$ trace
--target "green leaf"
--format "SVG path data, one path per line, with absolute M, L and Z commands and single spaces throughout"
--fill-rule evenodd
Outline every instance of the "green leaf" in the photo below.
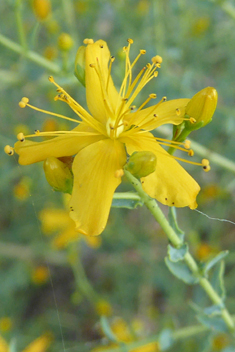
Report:
M 223 300 L 226 298 L 226 291 L 224 283 L 224 276 L 225 266 L 224 261 L 221 261 L 216 267 L 214 271 L 211 279 L 211 283 L 215 290 L 218 294 Z
M 169 259 L 173 262 L 177 262 L 183 260 L 185 256 L 188 251 L 188 246 L 185 242 L 180 248 L 176 248 L 170 245 L 168 245 L 168 255 Z
M 165 262 L 168 268 L 174 276 L 183 281 L 187 284 L 194 284 L 198 283 L 199 279 L 193 275 L 188 267 L 185 263 L 181 262 L 173 262 L 168 258 L 166 256 L 165 261 Z
M 209 307 L 208 307 L 203 310 L 206 315 L 209 316 L 220 316 L 221 314 L 221 308 L 224 308 L 219 305 L 214 305 Z
M 175 207 L 169 207 L 168 219 L 171 226 L 182 241 L 183 241 L 184 237 L 184 233 L 179 227 L 177 221 L 177 216 Z
M 208 327 L 216 330 L 222 332 L 228 332 L 228 329 L 226 324 L 222 318 L 217 316 L 207 316 L 207 315 L 202 313 L 202 314 L 197 315 L 197 319 L 204 325 Z
M 223 259 L 229 254 L 229 251 L 227 250 L 223 251 L 222 251 L 219 253 L 213 258 L 209 260 L 205 263 L 203 271 L 205 275 L 206 274 L 207 274 L 212 267 L 214 266 Z
M 138 194 L 133 192 L 128 192 L 124 193 L 115 193 L 113 199 L 112 203 L 112 207 L 121 208 L 135 209 L 136 208 L 139 206 L 143 206 L 144 203 L 143 202 Z

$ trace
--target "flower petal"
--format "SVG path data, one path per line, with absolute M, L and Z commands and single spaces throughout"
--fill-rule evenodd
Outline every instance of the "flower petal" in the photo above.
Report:
M 101 135 L 89 135 L 91 129 L 83 125 L 80 125 L 70 132 L 72 133 L 73 131 L 82 132 L 88 132 L 88 134 L 77 135 L 79 136 L 67 134 L 57 137 L 41 142 L 34 142 L 30 140 L 26 140 L 23 142 L 20 141 L 16 142 L 14 147 L 17 154 L 19 154 L 19 164 L 26 165 L 42 161 L 51 156 L 56 157 L 70 156 L 76 154 L 80 150 L 88 145 L 98 141 L 105 137 Z
M 108 111 L 105 105 L 104 99 L 106 100 L 106 104 L 109 104 L 113 112 L 115 111 L 118 99 L 118 93 L 114 85 L 111 77 L 109 73 L 108 64 L 110 60 L 110 52 L 106 42 L 102 40 L 99 40 L 94 43 L 87 45 L 85 54 L 86 66 L 85 70 L 86 90 L 86 94 L 87 104 L 90 111 L 94 118 L 105 124 L 110 116 L 106 116 Z M 96 67 L 90 67 L 91 64 Z M 108 81 L 108 87 L 106 86 Z
M 149 107 L 133 113 L 131 113 L 125 116 L 125 120 L 128 122 L 131 119 L 134 125 L 140 126 L 144 124 L 145 125 L 144 129 L 152 130 L 164 124 L 172 124 L 179 125 L 183 120 L 185 112 L 185 108 L 188 103 L 191 99 L 176 99 L 174 100 L 167 101 L 155 106 L 157 107 L 154 110 L 154 106 Z M 153 115 L 157 115 L 156 117 Z
M 159 145 L 155 140 L 152 134 L 148 133 L 139 134 L 138 139 L 125 138 L 125 142 L 128 154 L 131 154 L 135 151 L 144 151 L 144 150 L 153 152 L 156 156 L 157 160 L 157 166 L 155 172 L 142 179 L 143 189 L 153 198 L 155 198 L 163 204 L 170 206 L 183 207 L 188 206 L 192 209 L 197 208 L 196 197 L 201 188 L 194 179 L 186 172 L 182 166 Z
M 126 152 L 123 144 L 118 141 L 109 139 L 105 139 L 89 146 L 80 151 L 75 158 L 73 163 L 74 183 L 72 197 L 70 203 L 71 210 L 70 215 L 76 223 L 76 229 L 80 232 L 87 235 L 99 235 L 105 228 L 110 210 L 113 194 L 115 190 L 121 181 L 121 178 L 115 177 L 115 171 L 122 168 L 126 161 Z

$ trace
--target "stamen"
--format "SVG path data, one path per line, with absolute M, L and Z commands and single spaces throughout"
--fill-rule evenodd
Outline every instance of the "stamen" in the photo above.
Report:
M 28 104 L 29 99 L 24 97 L 19 103 L 19 105 L 21 108 L 25 108 L 27 106 L 34 110 L 50 115 L 62 118 L 63 119 L 64 119 L 78 123 L 80 123 L 80 121 L 75 119 L 70 118 L 63 115 L 54 113 L 49 111 L 38 108 L 32 105 Z
M 191 148 L 188 153 L 188 154 L 190 157 L 194 156 L 194 152 Z
M 142 105 L 136 110 L 138 111 L 142 109 L 151 99 L 156 99 L 157 95 L 153 93 L 149 95 L 149 96 L 143 104 L 142 102 Z
M 192 117 L 190 117 L 189 120 L 192 124 L 196 123 L 196 119 Z
M 18 133 L 17 138 L 19 141 L 24 142 L 25 141 L 25 137 L 23 133 L 21 132 L 22 133 Z
M 6 145 L 4 148 L 4 152 L 9 155 L 12 156 L 14 153 L 14 148 L 10 147 L 12 146 Z
M 191 143 L 191 141 L 187 140 L 185 140 L 184 145 L 185 150 L 186 149 L 190 149 Z
M 29 99 L 25 97 L 23 97 L 19 103 L 19 105 L 21 108 L 25 108 L 27 104 L 29 101 Z

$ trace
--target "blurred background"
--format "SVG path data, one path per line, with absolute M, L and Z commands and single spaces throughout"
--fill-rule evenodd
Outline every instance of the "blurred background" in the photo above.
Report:
M 53 191 L 46 181 L 41 163 L 28 166 L 18 166 L 17 155 L 9 158 L 3 151 L 5 144 L 14 145 L 18 132 L 31 133 L 36 129 L 47 131 L 72 128 L 70 124 L 28 109 L 19 109 L 18 102 L 26 95 L 32 104 L 47 110 L 73 117 L 73 113 L 63 102 L 54 102 L 55 88 L 47 79 L 52 74 L 57 82 L 85 107 L 85 89 L 73 75 L 75 55 L 84 38 L 103 39 L 107 41 L 112 55 L 116 57 L 112 70 L 114 80 L 119 86 L 124 70 L 124 61 L 122 50 L 128 37 L 134 40 L 131 50 L 131 58 L 135 58 L 140 49 L 146 49 L 148 53 L 139 61 L 142 68 L 156 53 L 164 58 L 158 78 L 150 83 L 143 92 L 140 103 L 145 100 L 149 93 L 156 92 L 159 98 L 190 98 L 198 91 L 207 86 L 215 87 L 218 91 L 219 101 L 212 123 L 190 135 L 194 141 L 230 160 L 222 159 L 221 164 L 211 162 L 211 171 L 205 174 L 199 167 L 184 165 L 202 187 L 198 200 L 198 209 L 212 217 L 235 220 L 234 202 L 235 186 L 234 134 L 235 130 L 234 86 L 235 78 L 235 5 L 233 1 L 153 0 L 53 0 L 49 2 L 24 0 L 8 0 L 0 2 L 0 82 L 1 102 L 0 195 L 1 199 L 0 226 L 0 333 L 8 343 L 16 342 L 18 352 L 36 338 L 46 333 L 53 337 L 50 351 L 64 351 L 64 346 L 72 351 L 90 351 L 107 342 L 100 328 L 99 315 L 107 315 L 111 325 L 124 342 L 156 335 L 166 328 L 177 329 L 196 324 L 195 313 L 189 303 L 193 301 L 202 306 L 208 305 L 208 301 L 197 286 L 191 287 L 173 277 L 164 264 L 168 241 L 156 222 L 143 206 L 133 210 L 112 208 L 107 228 L 102 235 L 94 240 L 88 241 L 81 239 L 65 247 L 66 237 L 74 237 L 74 231 L 65 206 L 66 200 L 62 194 Z M 177 211 L 179 224 L 184 231 L 191 251 L 198 261 L 204 261 L 221 250 L 229 249 L 230 253 L 226 260 L 225 284 L 227 291 L 227 305 L 230 311 L 234 312 L 235 253 L 234 248 L 235 225 L 212 220 L 196 212 L 185 208 Z M 168 351 L 225 351 L 230 340 L 222 334 L 206 332 L 180 341 Z M 19 44 L 31 51 L 28 58 L 21 54 Z M 125 183 L 120 190 L 132 190 Z M 195 161 L 202 158 L 195 153 Z M 166 214 L 169 209 L 162 207 Z

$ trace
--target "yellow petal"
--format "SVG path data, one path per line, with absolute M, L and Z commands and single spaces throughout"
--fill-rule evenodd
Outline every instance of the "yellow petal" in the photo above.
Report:
M 200 189 L 199 185 L 197 183 L 184 169 L 181 165 L 158 144 L 150 133 L 142 133 L 136 139 L 125 138 L 125 143 L 127 148 L 127 152 L 131 154 L 135 151 L 147 150 L 152 152 L 156 155 L 157 161 L 156 171 L 146 177 L 142 178 L 142 184 L 143 188 L 151 197 L 156 199 L 163 204 L 170 206 L 183 207 L 188 206 L 192 209 L 196 208 L 197 204 L 196 201 L 196 197 Z
M 50 334 L 44 334 L 29 344 L 22 352 L 44 352 L 47 350 L 51 343 L 52 337 Z
M 144 124 L 148 124 L 144 129 L 152 130 L 164 124 L 173 124 L 177 125 L 182 123 L 184 116 L 185 112 L 185 108 L 188 103 L 191 99 L 177 99 L 164 102 L 163 101 L 160 105 L 156 105 L 156 107 L 154 110 L 154 106 L 149 107 L 133 113 L 131 113 L 125 116 L 125 121 L 131 119 L 134 124 L 138 126 Z
M 47 158 L 51 156 L 56 157 L 71 156 L 75 154 L 80 150 L 88 145 L 98 141 L 104 137 L 101 135 L 93 135 L 95 136 L 87 135 L 80 135 L 76 136 L 68 134 L 61 136 L 41 142 L 35 142 L 26 139 L 24 142 L 19 141 L 14 144 L 15 151 L 19 156 L 19 163 L 22 165 L 26 165 L 45 160 Z M 85 132 L 84 126 L 80 125 L 70 132 L 76 131 Z
M 98 120 L 103 123 L 107 123 L 106 122 L 110 116 L 107 116 L 107 108 L 105 107 L 104 98 L 108 105 L 109 103 L 114 112 L 117 104 L 118 97 L 118 93 L 109 74 L 108 65 L 111 56 L 106 42 L 102 40 L 99 40 L 94 43 L 87 45 L 85 54 L 86 66 L 85 70 L 86 90 L 86 94 L 87 104 L 90 111 L 94 118 Z M 91 67 L 90 65 L 94 65 L 96 67 Z M 108 87 L 106 86 L 108 81 Z
M 126 161 L 126 155 L 124 145 L 117 140 L 105 139 L 89 146 L 80 151 L 75 158 L 73 163 L 74 183 L 72 197 L 70 203 L 71 210 L 70 215 L 76 223 L 76 229 L 80 232 L 91 236 L 94 235 L 99 235 L 104 229 L 106 225 L 112 201 L 113 193 L 121 181 L 121 178 L 115 177 L 115 171 L 122 168 Z
M 9 352 L 9 348 L 7 343 L 4 338 L 0 335 L 0 352 Z

